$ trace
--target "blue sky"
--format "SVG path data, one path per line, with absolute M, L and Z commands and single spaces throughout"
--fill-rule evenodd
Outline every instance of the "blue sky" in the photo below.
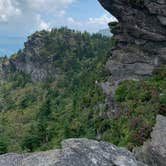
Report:
M 79 30 L 83 31 L 85 30 L 91 32 L 96 32 L 101 29 L 108 28 L 107 23 L 115 19 L 101 7 L 97 0 L 0 0 L 0 56 L 5 55 L 9 55 L 17 51 L 18 49 L 23 48 L 23 44 L 26 40 L 27 36 L 38 30 L 43 30 L 41 29 L 49 30 L 55 27 L 67 26 L 70 28 Z

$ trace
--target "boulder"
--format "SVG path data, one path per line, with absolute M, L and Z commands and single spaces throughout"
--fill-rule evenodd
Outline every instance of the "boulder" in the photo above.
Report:
M 69 140 L 64 140 L 62 143 L 62 149 L 56 150 L 52 150 L 44 152 L 38 152 L 30 154 L 9 154 L 1 155 L 0 158 L 0 165 L 3 166 L 116 166 L 144 166 L 146 165 L 141 162 L 137 161 L 131 152 L 130 152 L 124 148 L 119 148 L 109 143 L 103 142 L 98 142 L 93 140 L 83 139 L 67 139 Z
M 156 67 L 166 63 L 166 4 L 166 0 L 98 0 L 105 9 L 117 18 L 118 22 L 113 22 L 109 23 L 110 28 L 116 43 L 115 47 L 112 50 L 109 58 L 106 64 L 106 68 L 110 73 L 110 78 L 108 79 L 110 83 L 110 89 L 112 89 L 108 96 L 113 98 L 115 90 L 119 82 L 130 79 L 139 80 L 152 74 L 153 71 Z M 110 108 L 110 110 L 115 110 L 115 108 Z
M 99 0 L 99 1 L 103 7 L 117 18 L 118 23 L 113 23 L 115 22 L 109 24 L 117 44 L 112 51 L 109 59 L 106 66 L 112 75 L 111 76 L 112 81 L 117 81 L 126 79 L 131 78 L 141 78 L 150 75 L 155 67 L 164 63 L 165 63 L 163 52 L 166 48 L 166 1 L 164 0 L 153 1 L 149 0 Z

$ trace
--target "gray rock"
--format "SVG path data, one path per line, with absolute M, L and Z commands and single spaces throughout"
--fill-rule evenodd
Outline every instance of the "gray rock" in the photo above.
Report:
M 111 30 L 114 35 L 116 42 L 116 46 L 112 49 L 110 57 L 106 65 L 107 70 L 110 72 L 111 76 L 109 80 L 112 85 L 113 92 L 115 91 L 116 87 L 120 81 L 128 79 L 134 79 L 138 80 L 151 75 L 155 67 L 166 63 L 166 0 L 119 0 L 98 0 L 104 8 L 117 18 L 118 22 L 116 23 L 114 22 L 109 24 Z M 113 97 L 113 93 L 108 95 L 112 104 Z M 114 110 L 116 109 L 111 107 L 110 110 Z
M 118 148 L 115 146 L 111 144 L 103 142 L 99 142 L 91 140 L 85 139 L 69 139 L 62 142 L 62 149 L 60 150 L 54 150 L 29 154 L 9 154 L 1 155 L 0 158 L 0 165 L 3 166 L 116 166 L 144 166 L 145 164 L 136 160 L 132 153 L 127 150 L 123 148 Z
M 165 166 L 166 164 L 166 117 L 159 115 L 157 117 L 157 121 L 152 133 L 151 134 L 151 140 L 148 141 L 144 143 L 144 144 L 142 147 L 135 149 L 135 154 L 137 158 L 138 159 L 146 163 L 151 166 Z
M 162 0 L 163 1 L 158 1 L 142 0 L 138 1 L 114 0 L 99 0 L 102 6 L 117 18 L 119 22 L 118 24 L 110 24 L 111 29 L 114 34 L 115 39 L 117 39 L 117 43 L 116 47 L 112 50 L 111 57 L 107 64 L 107 69 L 111 72 L 112 76 L 112 81 L 119 79 L 119 80 L 130 77 L 137 78 L 146 76 L 151 74 L 155 66 L 165 63 L 163 60 L 163 50 L 166 46 L 166 29 L 165 25 L 166 21 L 166 1 Z M 156 58 L 158 59 L 156 62 Z

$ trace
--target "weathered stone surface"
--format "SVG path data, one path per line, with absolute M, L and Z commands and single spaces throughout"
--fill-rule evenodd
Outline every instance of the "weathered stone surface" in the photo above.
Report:
M 40 81 L 44 81 L 50 78 L 55 78 L 59 77 L 60 74 L 61 76 L 61 68 L 56 65 L 55 64 L 55 57 L 57 56 L 57 52 L 55 50 L 55 52 L 51 54 L 50 52 L 46 51 L 47 49 L 48 40 L 48 36 L 50 32 L 46 31 L 39 31 L 41 32 L 36 32 L 30 36 L 28 38 L 27 42 L 24 43 L 25 47 L 9 58 L 0 59 L 0 81 L 3 81 L 3 78 L 7 77 L 7 73 L 12 73 L 13 71 L 22 72 L 30 77 L 32 82 Z
M 85 139 L 70 139 L 62 142 L 62 149 L 60 150 L 55 150 L 43 152 L 28 154 L 21 154 L 23 155 L 16 154 L 9 154 L 1 155 L 0 158 L 0 165 L 5 166 L 116 166 L 142 166 L 146 165 L 142 163 L 137 161 L 130 152 L 123 148 L 118 148 L 115 146 L 111 144 L 103 142 L 99 142 L 91 140 Z
M 10 64 L 12 64 L 16 70 L 21 71 L 26 74 L 30 75 L 32 81 L 41 81 L 51 76 L 56 77 L 60 72 L 58 68 L 55 68 L 57 67 L 53 65 L 53 60 L 50 58 L 53 56 L 48 55 L 46 56 L 42 54 L 42 49 L 46 47 L 46 43 L 48 42 L 46 37 L 48 32 L 44 32 L 47 33 L 43 35 L 40 35 L 42 34 L 37 32 L 35 33 L 29 37 L 28 36 L 28 41 L 24 44 L 25 46 L 25 48 L 17 54 L 20 55 L 15 58 L 10 58 L 9 60 Z
M 166 162 L 166 117 L 159 115 L 157 117 L 157 121 L 152 133 L 151 134 L 151 140 L 148 141 L 144 143 L 143 147 L 139 148 L 135 150 L 136 156 L 139 160 L 143 161 L 149 165 L 152 166 L 165 166 Z
M 166 63 L 166 0 L 98 0 L 104 8 L 116 17 L 118 21 L 117 23 L 113 22 L 109 24 L 111 30 L 114 35 L 116 42 L 116 46 L 112 49 L 110 57 L 107 62 L 106 67 L 111 74 L 109 80 L 111 84 L 110 88 L 111 90 L 109 97 L 112 104 L 113 97 L 111 98 L 110 96 L 113 96 L 118 83 L 123 80 L 134 79 L 138 80 L 150 75 L 156 66 Z M 111 107 L 110 110 L 115 110 L 115 108 Z
M 151 74 L 154 67 L 164 63 L 163 58 L 163 51 L 166 47 L 166 29 L 165 25 L 166 21 L 166 1 L 162 0 L 163 1 L 139 0 L 135 1 L 117 0 L 99 0 L 103 7 L 107 10 L 117 18 L 119 22 L 118 24 L 110 24 L 111 29 L 114 34 L 115 39 L 117 39 L 117 44 L 112 53 L 111 57 L 107 64 L 107 68 L 112 74 L 112 80 L 119 80 L 130 77 L 137 78 Z

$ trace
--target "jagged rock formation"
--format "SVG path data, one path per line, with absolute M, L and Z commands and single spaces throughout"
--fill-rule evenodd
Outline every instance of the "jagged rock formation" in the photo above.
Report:
M 39 81 L 44 80 L 49 77 L 53 76 L 54 78 L 60 74 L 60 72 L 58 68 L 55 68 L 57 67 L 53 65 L 53 55 L 43 55 L 46 53 L 42 53 L 42 49 L 44 49 L 45 48 L 48 41 L 47 37 L 48 33 L 49 32 L 43 31 L 43 36 L 42 33 L 35 32 L 32 36 L 28 37 L 28 41 L 24 43 L 25 47 L 22 51 L 20 51 L 16 57 L 8 59 L 11 66 L 13 66 L 14 70 L 22 71 L 23 73 L 28 74 L 31 76 L 31 80 L 34 81 Z
M 59 166 L 116 166 L 143 166 L 146 165 L 136 160 L 134 156 L 130 152 L 123 148 L 118 148 L 115 146 L 111 144 L 103 142 L 99 142 L 91 140 L 85 139 L 70 139 L 62 142 L 62 149 L 60 150 L 55 150 L 44 152 L 35 153 L 29 154 L 7 154 L 0 156 L 0 165 L 5 166 Z
M 108 87 L 103 89 L 107 96 L 107 102 L 110 112 L 117 112 L 118 106 L 114 101 L 113 97 L 117 86 L 121 81 L 133 79 L 134 80 L 138 80 L 150 75 L 156 66 L 166 63 L 166 0 L 98 0 L 104 8 L 116 17 L 119 22 L 113 22 L 109 24 L 111 31 L 114 35 L 116 43 L 115 47 L 112 49 L 110 57 L 106 64 L 106 68 L 111 74 L 111 76 L 106 83 L 106 85 L 102 84 L 102 87 Z
M 111 56 L 106 66 L 111 73 L 111 81 L 115 83 L 125 79 L 139 79 L 145 76 L 150 75 L 155 67 L 156 66 L 166 63 L 166 0 L 99 0 L 102 6 L 112 14 L 118 19 L 119 23 L 110 23 L 111 30 L 117 43 L 115 47 L 111 52 Z
M 165 166 L 166 160 L 166 117 L 159 115 L 157 117 L 157 121 L 152 133 L 151 134 L 151 140 L 144 143 L 143 147 L 136 149 L 136 157 L 140 160 L 144 161 L 146 163 L 151 166 Z

